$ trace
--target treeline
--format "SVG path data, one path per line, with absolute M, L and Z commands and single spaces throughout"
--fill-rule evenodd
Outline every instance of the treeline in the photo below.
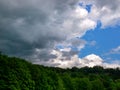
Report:
M 63 69 L 59 68 L 47 67 L 44 66 L 31 64 L 30 62 L 25 61 L 25 60 L 14 57 L 9 57 L 6 55 L 4 55 L 0 54 L 0 90 L 120 90 L 120 70 L 119 68 L 113 69 L 103 69 L 102 67 L 98 66 L 91 68 L 86 67 L 78 69 L 79 68 L 74 67 L 71 69 Z

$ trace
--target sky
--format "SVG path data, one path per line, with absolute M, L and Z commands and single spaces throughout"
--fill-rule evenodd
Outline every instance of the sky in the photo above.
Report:
M 113 68 L 120 67 L 120 10 L 120 5 L 119 7 L 120 0 L 0 0 L 0 50 L 1 52 L 10 56 L 16 56 L 22 58 L 24 58 L 32 63 L 37 64 L 48 66 L 66 68 L 78 67 L 79 68 L 86 66 L 91 67 L 98 65 L 107 68 Z

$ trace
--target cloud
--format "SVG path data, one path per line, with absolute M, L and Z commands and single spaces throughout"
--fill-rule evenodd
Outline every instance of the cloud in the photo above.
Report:
M 111 50 L 110 53 L 111 54 L 120 54 L 120 46 L 118 46 L 118 47 Z
M 43 64 L 47 66 L 51 66 L 63 68 L 69 68 L 76 67 L 80 68 L 83 67 L 88 66 L 88 67 L 101 66 L 105 68 L 118 68 L 119 67 L 120 69 L 120 62 L 119 64 L 115 62 L 111 63 L 105 63 L 103 59 L 97 55 L 93 54 L 88 55 L 82 58 L 80 58 L 76 55 L 70 56 L 72 57 L 68 59 L 68 57 L 67 56 L 63 56 L 62 54 L 63 53 L 57 50 L 53 50 L 51 54 L 56 55 L 54 56 L 58 56 L 54 59 L 52 59 L 48 61 L 41 61 L 37 60 L 39 61 L 34 63 L 36 64 L 40 63 L 38 64 Z
M 79 25 L 80 28 L 84 28 L 82 29 L 85 30 L 94 29 L 96 26 L 96 22 L 90 19 L 86 19 L 82 21 Z M 88 25 L 88 23 L 89 23 L 89 24 Z
M 120 3 L 120 0 L 114 0 L 116 1 L 110 0 L 103 0 L 105 1 L 101 0 L 97 1 L 99 0 L 93 0 L 93 5 L 91 11 L 91 19 L 94 15 L 94 19 L 99 19 L 102 23 L 102 27 L 105 28 L 107 26 L 112 26 L 119 25 L 120 23 L 119 24 L 120 16 L 120 12 L 119 14 L 120 8 L 118 3 Z M 86 0 L 88 1 L 90 0 Z
M 120 52 L 120 46 L 117 47 L 112 49 L 108 52 L 104 54 L 104 56 L 111 55 L 117 54 L 116 55 L 118 54 L 119 56 Z
M 100 57 L 94 54 L 91 54 L 87 56 L 82 59 L 82 63 L 84 64 L 84 66 L 94 67 L 92 66 L 101 65 L 103 63 L 103 59 Z
M 67 41 L 65 40 L 70 40 L 72 36 L 74 38 L 77 36 L 83 36 L 87 30 L 85 29 L 90 29 L 94 27 L 93 24 L 91 24 L 88 26 L 87 27 L 85 23 L 88 21 L 92 23 L 95 22 L 94 21 L 87 19 L 87 20 L 86 22 L 87 11 L 83 8 L 82 8 L 77 5 L 76 4 L 77 1 L 72 0 L 68 1 L 70 0 L 63 1 L 65 0 L 57 1 L 59 0 L 50 0 L 52 1 L 46 0 L 48 1 L 40 0 L 30 0 L 32 1 L 25 0 L 27 1 L 21 0 L 22 1 L 16 0 L 11 0 L 9 3 L 9 0 L 1 0 L 0 3 L 0 12 L 1 10 L 0 17 L 1 21 L 0 22 L 0 50 L 7 54 L 14 55 L 22 57 L 28 57 L 34 54 L 34 53 L 37 47 L 37 49 L 45 50 L 46 48 L 46 52 L 50 52 L 50 50 L 53 50 L 56 44 L 57 43 L 63 43 Z M 46 56 L 42 55 L 41 54 L 41 58 L 43 58 Z M 78 24 L 82 24 L 85 26 L 80 25 Z M 72 41 L 71 44 L 73 43 Z M 82 10 L 82 14 L 81 12 Z
M 120 68 L 120 64 L 117 64 L 115 63 L 116 64 L 112 63 L 114 64 L 104 63 L 103 66 L 105 68 Z
M 98 43 L 97 42 L 93 40 L 93 41 L 88 42 L 88 45 L 93 46 L 94 46 Z
M 63 66 L 68 64 L 65 63 L 70 60 L 69 64 L 69 68 L 71 66 L 77 65 L 78 60 L 74 61 L 72 60 L 77 58 L 79 59 L 77 55 L 85 46 L 87 42 L 86 41 L 81 39 L 81 37 L 85 35 L 85 33 L 89 30 L 93 30 L 97 27 L 97 22 L 99 19 L 102 23 L 102 27 L 104 27 L 117 24 L 118 20 L 120 17 L 119 11 L 120 9 L 119 4 L 119 0 L 112 1 L 114 0 L 103 0 L 105 1 L 99 0 L 94 0 L 91 2 L 88 0 L 35 0 L 0 0 L 0 50 L 4 53 L 15 56 L 17 56 L 31 60 L 34 63 L 38 62 L 38 63 L 46 65 L 45 64 L 53 61 L 53 65 L 51 62 L 51 65 L 55 66 L 59 64 L 59 63 L 54 63 L 56 59 L 60 63 L 59 59 L 61 60 L 65 60 L 65 62 L 61 65 Z M 85 8 L 86 6 L 87 5 L 92 5 L 90 11 L 88 12 L 89 11 Z M 64 48 L 60 49 L 56 49 L 56 46 L 60 44 Z M 79 3 L 82 1 L 85 7 L 80 6 Z M 58 51 L 55 53 L 59 52 L 60 53 L 54 55 L 53 52 Z
M 71 15 L 74 17 L 79 18 L 83 18 L 87 17 L 88 13 L 87 10 L 79 6 L 77 6 L 73 14 Z
M 99 56 L 94 54 L 89 54 L 91 55 L 88 55 L 83 58 L 82 59 L 82 65 L 85 66 L 92 67 L 97 66 L 101 66 L 105 68 L 120 68 L 120 64 L 119 60 L 115 61 L 114 61 L 111 63 L 103 62 L 106 61 Z M 118 64 L 118 62 L 119 62 L 119 63 Z

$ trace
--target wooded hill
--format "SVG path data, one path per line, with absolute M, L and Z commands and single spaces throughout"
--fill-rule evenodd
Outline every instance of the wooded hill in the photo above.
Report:
M 4 55 L 0 54 L 0 90 L 120 90 L 120 70 L 119 68 L 113 69 L 104 69 L 103 67 L 97 66 L 90 68 L 86 67 L 78 69 L 79 68 L 74 67 L 71 69 L 64 69 L 52 67 L 47 67 L 40 65 L 35 65 L 30 63 L 25 60 L 19 58 L 13 57 L 9 57 L 6 55 Z

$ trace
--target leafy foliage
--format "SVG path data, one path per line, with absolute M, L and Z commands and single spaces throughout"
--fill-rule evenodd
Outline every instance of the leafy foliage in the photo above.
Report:
M 6 55 L 4 55 L 0 54 L 0 90 L 120 90 L 120 70 L 119 68 L 115 69 L 104 69 L 103 67 L 97 66 L 90 68 L 86 67 L 78 69 L 79 68 L 74 67 L 71 69 L 65 69 L 49 67 L 45 67 L 41 65 L 35 65 L 22 59 L 14 57 L 9 57 Z

